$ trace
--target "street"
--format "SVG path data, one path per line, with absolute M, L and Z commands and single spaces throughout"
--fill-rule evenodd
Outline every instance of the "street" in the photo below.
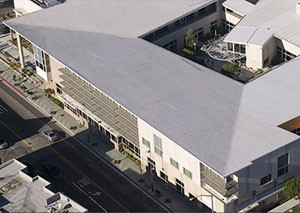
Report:
M 51 182 L 51 190 L 56 191 L 60 191 L 88 209 L 90 211 L 113 212 L 127 212 L 131 211 L 140 212 L 161 212 L 165 210 L 141 191 L 112 169 L 106 165 L 103 161 L 86 149 L 73 138 L 67 134 L 54 122 L 50 118 L 46 117 L 4 84 L 4 82 L 0 82 L 0 137 L 2 137 L 9 143 L 9 147 L 0 151 L 0 156 L 3 162 L 13 158 L 29 161 L 37 171 L 37 174 Z M 54 180 L 43 170 L 42 165 L 48 161 L 58 167 L 62 175 L 62 178 Z M 56 130 L 61 137 L 60 141 L 54 142 L 50 142 L 39 133 L 44 130 Z

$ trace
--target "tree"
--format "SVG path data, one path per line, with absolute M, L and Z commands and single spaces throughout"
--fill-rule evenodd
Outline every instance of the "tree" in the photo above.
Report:
M 288 200 L 295 198 L 296 200 L 300 200 L 300 178 L 298 178 L 294 179 L 296 178 L 292 179 L 288 181 L 287 182 L 283 190 L 284 193 L 287 199 L 290 199 Z
M 195 43 L 196 43 L 196 39 L 195 39 L 192 28 L 189 28 L 186 34 L 185 39 L 185 45 L 188 47 L 193 48 Z

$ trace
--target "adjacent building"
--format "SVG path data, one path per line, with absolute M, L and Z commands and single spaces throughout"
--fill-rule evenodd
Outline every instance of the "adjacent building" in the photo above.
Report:
M 300 55 L 300 4 L 298 0 L 289 0 L 285 1 L 275 0 L 271 1 L 267 0 L 252 1 L 244 0 L 239 1 L 233 0 L 229 0 L 223 3 L 225 11 L 228 29 L 232 30 L 225 38 L 225 41 L 228 42 L 228 46 L 231 51 L 245 53 L 246 57 L 246 66 L 255 69 L 262 69 L 277 61 L 282 62 L 290 60 Z
M 26 166 L 18 161 L 13 159 L 0 165 L 0 211 L 3 212 L 87 212 L 87 210 L 83 207 L 66 196 L 59 192 L 55 194 L 53 192 L 46 188 L 50 183 L 38 176 L 32 178 L 23 172 L 22 170 L 26 168 Z
M 221 2 L 214 0 L 173 0 L 171 5 L 167 0 L 144 1 L 130 0 L 117 1 L 109 0 L 93 0 L 85 1 L 73 0 L 50 8 L 22 16 L 5 22 L 7 26 L 33 44 L 37 72 L 45 81 L 46 86 L 54 89 L 56 97 L 64 103 L 65 110 L 87 126 L 101 132 L 107 136 L 117 149 L 123 149 L 141 161 L 142 169 L 151 171 L 168 183 L 173 184 L 182 196 L 195 197 L 215 211 L 245 211 L 255 208 L 264 208 L 281 197 L 280 192 L 288 179 L 299 176 L 300 161 L 299 156 L 300 147 L 298 134 L 300 126 L 300 100 L 298 92 L 300 77 L 299 73 L 300 63 L 297 57 L 248 84 L 242 84 L 218 73 L 173 53 L 183 47 L 184 35 L 189 28 L 193 29 L 196 38 L 213 36 L 216 30 L 223 27 L 231 30 L 225 39 L 235 44 L 244 45 L 248 65 L 258 69 L 265 59 L 257 53 L 250 57 L 252 43 L 239 41 L 230 38 L 244 39 L 252 27 L 239 26 L 247 16 L 255 12 L 260 1 L 230 1 Z M 254 43 L 254 47 L 263 52 L 264 39 L 270 41 L 275 37 L 267 33 L 260 44 Z M 287 11 L 293 3 L 296 12 L 296 1 L 288 0 Z M 280 7 L 279 0 L 261 0 L 261 2 L 272 2 Z M 240 34 L 235 34 L 239 29 L 247 29 Z M 300 14 L 295 12 L 291 16 L 300 18 Z M 260 21 L 255 32 L 260 33 Z M 243 10 L 244 4 L 253 6 Z M 20 51 L 22 46 L 19 41 Z

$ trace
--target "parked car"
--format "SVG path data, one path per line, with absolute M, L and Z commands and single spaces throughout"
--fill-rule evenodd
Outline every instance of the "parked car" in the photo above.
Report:
M 4 149 L 4 148 L 8 147 L 8 143 L 2 138 L 0 138 L 0 149 Z
M 43 167 L 44 171 L 48 173 L 51 177 L 51 178 L 56 179 L 57 179 L 61 178 L 61 174 L 58 168 L 54 166 L 51 162 L 45 162 L 44 164 L 43 162 Z
M 36 171 L 32 165 L 29 161 L 23 160 L 25 161 L 22 161 L 20 162 L 27 166 L 23 171 L 30 176 L 33 177 L 36 175 Z
M 41 134 L 49 140 L 47 141 L 51 141 L 52 142 L 58 140 L 59 138 L 57 134 L 58 133 L 53 132 L 55 131 L 50 130 L 48 131 L 42 131 Z

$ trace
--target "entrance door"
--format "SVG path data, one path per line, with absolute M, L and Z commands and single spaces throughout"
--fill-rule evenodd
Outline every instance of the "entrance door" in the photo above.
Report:
M 176 189 L 179 194 L 184 195 L 184 184 L 176 178 Z
M 153 161 L 149 156 L 148 159 L 148 169 L 149 171 L 148 172 L 152 174 L 155 174 L 156 176 L 156 168 L 155 161 Z

